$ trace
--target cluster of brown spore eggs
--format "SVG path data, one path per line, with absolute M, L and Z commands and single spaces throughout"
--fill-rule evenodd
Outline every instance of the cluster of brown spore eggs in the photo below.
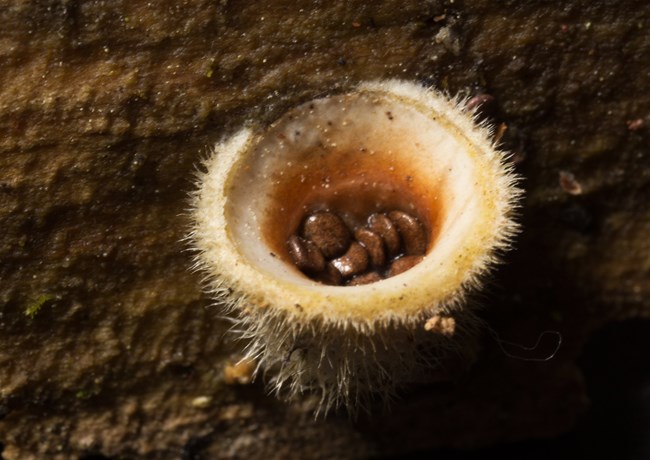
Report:
M 417 218 L 403 211 L 395 210 L 385 213 L 373 213 L 367 219 L 365 225 L 352 228 L 336 213 L 328 210 L 320 210 L 309 214 L 304 220 L 298 234 L 291 235 L 287 240 L 288 251 L 292 261 L 301 271 L 315 281 L 330 285 L 344 285 L 351 286 L 369 284 L 403 273 L 419 263 L 425 255 L 428 243 L 425 228 Z

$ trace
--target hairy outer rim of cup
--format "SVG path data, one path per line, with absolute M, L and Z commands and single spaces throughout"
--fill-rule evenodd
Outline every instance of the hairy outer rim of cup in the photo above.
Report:
M 499 250 L 507 247 L 517 227 L 510 216 L 519 193 L 514 175 L 505 163 L 504 154 L 493 147 L 487 128 L 475 124 L 470 113 L 463 112 L 461 103 L 414 84 L 398 81 L 361 83 L 353 92 L 315 100 L 294 108 L 261 133 L 247 127 L 216 146 L 214 155 L 206 161 L 207 173 L 201 175 L 193 204 L 193 242 L 198 251 L 198 262 L 218 290 L 234 297 L 242 308 L 266 310 L 300 321 L 314 320 L 360 328 L 380 324 L 413 322 L 434 313 L 448 312 L 460 305 L 468 288 L 477 288 L 481 277 L 494 263 Z M 332 206 L 353 220 L 371 210 L 387 210 L 391 206 L 411 213 L 419 218 L 427 230 L 429 246 L 422 262 L 400 275 L 371 284 L 356 286 L 330 286 L 317 283 L 298 271 L 286 255 L 286 238 L 295 231 L 306 211 Z

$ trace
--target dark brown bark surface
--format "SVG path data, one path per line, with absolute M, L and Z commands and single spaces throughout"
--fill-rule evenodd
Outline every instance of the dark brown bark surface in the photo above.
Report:
M 650 315 L 650 10 L 645 1 L 498 2 L 476 1 L 185 1 L 0 1 L 0 441 L 5 459 L 76 458 L 94 454 L 123 458 L 191 458 L 352 458 L 398 454 L 439 447 L 472 447 L 558 435 L 571 429 L 588 405 L 583 376 L 576 363 L 592 332 L 612 321 Z M 524 231 L 496 275 L 492 289 L 480 299 L 484 320 L 502 339 L 528 345 L 545 329 L 562 332 L 563 346 L 551 361 L 536 363 L 509 358 L 486 328 L 477 364 L 455 382 L 405 390 L 391 412 L 376 411 L 354 422 L 337 415 L 314 422 L 311 399 L 289 406 L 265 395 L 261 382 L 242 387 L 225 382 L 223 368 L 235 358 L 233 345 L 224 341 L 225 324 L 200 287 L 200 276 L 189 271 L 191 256 L 182 240 L 188 231 L 188 193 L 193 190 L 193 171 L 213 143 L 243 124 L 265 125 L 297 103 L 379 77 L 414 80 L 452 93 L 494 95 L 496 120 L 506 124 L 505 146 L 513 151 L 526 193 L 520 213 Z M 536 356 L 544 356 L 552 346 L 544 341 Z

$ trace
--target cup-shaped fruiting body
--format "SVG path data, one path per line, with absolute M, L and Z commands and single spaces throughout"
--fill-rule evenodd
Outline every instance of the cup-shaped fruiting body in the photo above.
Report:
M 270 376 L 273 387 L 280 394 L 291 397 L 308 390 L 321 391 L 321 410 L 340 405 L 354 409 L 373 393 L 386 396 L 399 384 L 422 379 L 452 348 L 462 352 L 462 336 L 473 327 L 465 303 L 466 293 L 481 286 L 481 280 L 516 230 L 511 211 L 520 192 L 504 154 L 493 146 L 488 128 L 474 123 L 472 111 L 432 90 L 401 81 L 364 82 L 351 92 L 318 99 L 295 107 L 266 129 L 245 128 L 217 145 L 200 176 L 192 207 L 193 228 L 191 239 L 197 252 L 197 266 L 205 272 L 209 290 L 236 321 L 235 333 L 248 340 L 246 355 Z M 322 222 L 310 240 L 309 219 Z M 338 260 L 348 255 L 355 271 L 345 272 L 348 266 Z M 324 275 L 310 276 L 309 270 L 320 270 Z M 341 248 L 325 246 L 343 241 Z M 444 329 L 433 327 L 433 323 L 448 325 Z M 349 228 L 342 231 L 337 218 Z M 384 265 L 401 261 L 401 267 Z

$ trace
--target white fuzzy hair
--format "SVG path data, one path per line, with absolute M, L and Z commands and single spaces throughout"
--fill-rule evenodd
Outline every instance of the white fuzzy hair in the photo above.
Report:
M 457 355 L 464 359 L 470 354 L 465 348 L 479 327 L 476 317 L 467 304 L 467 295 L 481 288 L 485 276 L 498 261 L 501 253 L 509 247 L 518 227 L 513 217 L 521 192 L 506 153 L 498 149 L 491 140 L 491 129 L 486 123 L 476 124 L 476 114 L 464 110 L 467 100 L 447 97 L 435 91 L 407 82 L 391 80 L 360 84 L 355 91 L 368 97 L 411 106 L 433 118 L 473 151 L 481 166 L 476 174 L 483 181 L 490 181 L 482 190 L 489 190 L 490 222 L 477 225 L 476 245 L 468 254 L 461 254 L 463 272 L 455 274 L 453 289 L 441 290 L 442 294 L 433 293 L 413 308 L 402 308 L 392 290 L 390 300 L 380 298 L 387 280 L 373 283 L 372 287 L 327 287 L 327 296 L 322 297 L 318 286 L 307 287 L 321 296 L 317 300 L 300 298 L 307 288 L 294 288 L 284 279 L 276 285 L 268 273 L 257 273 L 255 263 L 241 253 L 233 242 L 234 237 L 224 209 L 227 204 L 232 169 L 237 169 L 265 135 L 248 127 L 219 143 L 205 163 L 207 172 L 198 173 L 196 190 L 191 199 L 192 229 L 188 238 L 196 255 L 194 268 L 203 273 L 206 289 L 216 303 L 233 321 L 232 334 L 245 341 L 245 357 L 257 363 L 257 372 L 267 376 L 271 391 L 283 398 L 292 399 L 305 392 L 318 392 L 321 397 L 317 412 L 322 414 L 341 406 L 352 412 L 368 406 L 371 399 L 390 400 L 396 388 L 405 383 L 422 381 L 450 357 Z M 456 330 L 452 337 L 424 330 L 424 322 L 435 314 L 455 318 Z M 377 308 L 360 303 L 363 309 L 351 309 L 348 299 L 339 304 L 337 296 L 348 297 L 351 292 L 373 293 L 360 296 L 360 302 L 381 302 Z M 416 285 L 418 272 L 414 271 L 404 292 Z M 458 250 L 462 252 L 466 246 L 460 245 Z

